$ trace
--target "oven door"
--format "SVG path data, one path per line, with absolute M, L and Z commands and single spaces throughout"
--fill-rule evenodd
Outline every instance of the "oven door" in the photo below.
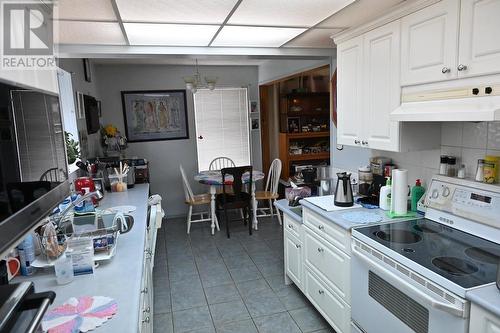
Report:
M 446 301 L 428 291 L 423 287 L 418 287 L 415 282 L 392 267 L 366 253 L 353 243 L 351 267 L 352 271 L 352 319 L 354 324 L 367 333 L 439 333 L 444 332 L 465 333 L 468 329 L 468 304 L 464 303 L 456 305 Z

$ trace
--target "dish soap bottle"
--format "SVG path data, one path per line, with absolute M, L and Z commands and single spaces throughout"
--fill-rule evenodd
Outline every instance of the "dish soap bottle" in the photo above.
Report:
M 425 191 L 424 187 L 421 186 L 421 180 L 417 178 L 415 186 L 412 187 L 411 192 L 411 211 L 416 212 L 417 210 L 417 204 L 421 197 L 424 195 Z
M 379 205 L 380 209 L 385 210 L 390 210 L 391 204 L 391 190 L 392 192 L 391 178 L 387 176 L 386 185 L 381 187 L 380 189 L 379 200 Z

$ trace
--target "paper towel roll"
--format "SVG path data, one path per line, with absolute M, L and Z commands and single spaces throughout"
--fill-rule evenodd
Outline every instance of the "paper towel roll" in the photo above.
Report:
M 407 214 L 407 209 L 408 187 L 408 170 L 402 169 L 394 169 L 392 172 L 392 180 L 391 203 L 391 212 L 402 215 Z

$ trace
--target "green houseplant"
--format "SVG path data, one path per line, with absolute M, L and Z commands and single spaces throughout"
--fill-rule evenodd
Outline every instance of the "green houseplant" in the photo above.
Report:
M 72 138 L 70 137 L 74 136 L 70 133 L 65 131 L 65 137 L 67 156 L 68 164 L 70 165 L 74 163 L 79 157 L 80 159 L 80 154 L 79 143 Z

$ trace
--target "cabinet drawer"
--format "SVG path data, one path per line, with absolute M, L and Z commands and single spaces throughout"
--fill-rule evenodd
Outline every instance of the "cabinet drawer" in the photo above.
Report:
M 305 279 L 306 293 L 309 299 L 317 309 L 338 333 L 350 333 L 350 328 L 351 310 L 349 305 L 348 305 L 332 292 L 331 293 L 320 280 L 313 275 L 310 271 L 306 270 Z
M 325 281 L 326 281 L 333 290 L 348 303 L 350 304 L 350 259 L 346 254 L 323 241 L 311 231 L 306 230 L 304 237 L 305 257 L 306 264 L 311 269 Z
M 334 245 L 345 253 L 350 254 L 350 232 L 336 225 L 332 222 L 328 221 L 324 218 L 304 207 L 303 214 L 304 225 L 308 226 L 309 228 L 322 237 L 326 238 L 326 240 Z
M 301 241 L 300 232 L 302 227 L 300 223 L 296 221 L 284 214 L 284 230 L 288 231 L 290 233 Z

